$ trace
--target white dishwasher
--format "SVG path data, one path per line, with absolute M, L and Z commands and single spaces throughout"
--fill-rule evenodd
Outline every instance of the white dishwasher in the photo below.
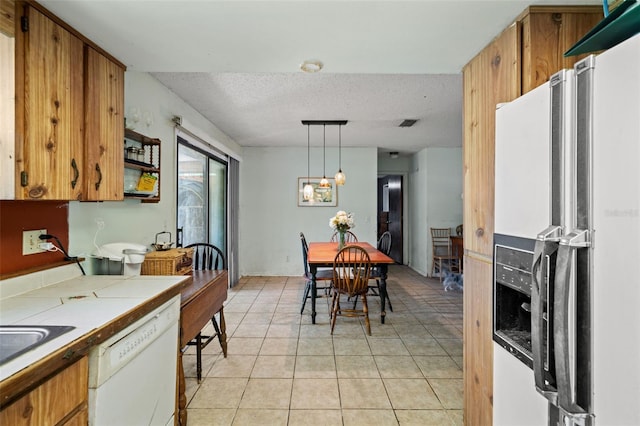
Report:
M 89 425 L 101 426 L 173 425 L 174 420 L 176 389 L 176 371 L 178 343 L 178 325 L 180 314 L 180 296 L 176 296 L 144 317 L 91 350 L 89 357 Z

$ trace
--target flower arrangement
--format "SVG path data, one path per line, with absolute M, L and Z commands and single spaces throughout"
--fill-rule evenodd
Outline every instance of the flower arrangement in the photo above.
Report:
M 350 229 L 355 227 L 355 224 L 352 213 L 347 213 L 344 211 L 338 211 L 336 215 L 330 219 L 329 225 L 333 229 L 339 232 L 343 233 Z

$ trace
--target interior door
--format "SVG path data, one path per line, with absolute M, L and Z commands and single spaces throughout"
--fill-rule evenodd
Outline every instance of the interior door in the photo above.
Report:
M 403 202 L 402 175 L 389 175 L 378 178 L 378 237 L 387 230 L 391 233 L 392 241 L 390 257 L 397 263 L 403 264 L 403 212 L 402 208 Z

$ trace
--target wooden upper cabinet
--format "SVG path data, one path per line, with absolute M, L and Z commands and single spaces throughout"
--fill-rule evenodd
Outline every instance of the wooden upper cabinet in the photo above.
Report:
M 580 39 L 599 22 L 603 19 L 602 8 L 598 7 L 569 7 L 555 8 L 533 7 L 527 10 L 521 19 L 522 29 L 522 94 L 526 93 L 549 80 L 550 76 L 562 69 L 572 68 L 575 63 L 588 55 L 564 57 L 564 53 Z
M 123 200 L 124 82 L 124 66 L 36 3 L 19 1 L 16 8 L 19 26 L 16 36 L 16 75 L 15 198 L 29 200 L 80 200 L 84 201 Z
M 86 65 L 85 86 L 85 110 L 86 170 L 85 193 L 84 200 L 124 200 L 124 155 L 123 151 L 124 129 L 124 70 L 100 53 L 90 47 L 86 47 L 85 54 Z
M 28 30 L 16 32 L 16 199 L 70 200 L 79 199 L 82 194 L 81 174 L 83 167 L 83 42 L 68 31 L 32 7 L 24 7 L 24 15 L 28 21 Z
M 603 18 L 601 7 L 578 6 L 574 7 L 531 7 L 525 10 L 512 25 L 505 30 L 463 68 L 464 178 L 464 248 L 491 259 L 492 255 L 494 210 L 494 165 L 495 109 L 497 104 L 511 101 L 547 81 L 551 75 L 564 68 L 571 68 L 582 56 L 564 58 L 564 53 Z
M 15 36 L 15 0 L 2 0 L 0 3 L 0 31 L 7 36 L 11 37 Z

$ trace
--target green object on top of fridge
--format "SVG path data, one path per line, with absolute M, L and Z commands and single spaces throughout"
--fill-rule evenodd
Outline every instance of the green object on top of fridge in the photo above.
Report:
M 564 53 L 565 57 L 605 50 L 616 45 L 640 32 L 640 3 L 636 0 L 625 0 L 572 47 L 568 51 Z

